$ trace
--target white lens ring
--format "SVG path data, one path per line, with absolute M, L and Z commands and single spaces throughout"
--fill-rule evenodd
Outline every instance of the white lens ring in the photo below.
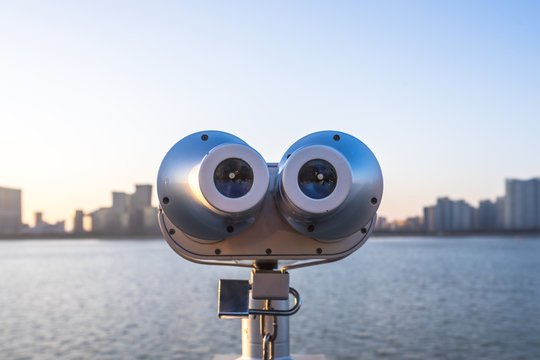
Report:
M 269 174 L 266 162 L 257 152 L 248 146 L 237 144 L 223 144 L 212 149 L 203 159 L 199 169 L 198 179 L 201 192 L 208 203 L 216 209 L 223 212 L 230 213 L 241 213 L 250 210 L 259 204 L 265 198 L 269 183 Z M 228 197 L 222 194 L 216 187 L 214 181 L 214 173 L 217 166 L 223 161 L 232 158 L 236 158 L 245 161 L 251 168 L 253 172 L 253 183 L 250 189 L 245 195 L 235 198 Z
M 339 207 L 348 198 L 352 184 L 352 172 L 349 163 L 341 153 L 331 147 L 320 145 L 314 145 L 302 148 L 294 152 L 287 160 L 282 171 L 281 184 L 286 197 L 292 204 L 303 212 L 315 214 L 323 214 L 331 211 Z M 301 190 L 298 181 L 298 175 L 301 167 L 309 161 L 317 159 L 325 160 L 335 168 L 337 175 L 337 181 L 335 189 L 326 197 L 321 199 L 315 199 L 308 196 Z

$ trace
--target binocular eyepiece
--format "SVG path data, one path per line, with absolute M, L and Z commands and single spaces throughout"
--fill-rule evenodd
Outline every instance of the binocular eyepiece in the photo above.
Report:
M 163 160 L 158 173 L 157 188 L 160 205 L 159 222 L 164 237 L 176 252 L 189 259 L 254 260 L 267 259 L 271 260 L 324 258 L 331 259 L 348 255 L 365 242 L 374 224 L 377 210 L 381 201 L 383 186 L 382 173 L 376 158 L 367 146 L 355 137 L 341 132 L 323 131 L 308 135 L 297 141 L 286 151 L 279 164 L 267 163 L 258 152 L 236 136 L 221 131 L 204 131 L 187 136 L 173 146 Z

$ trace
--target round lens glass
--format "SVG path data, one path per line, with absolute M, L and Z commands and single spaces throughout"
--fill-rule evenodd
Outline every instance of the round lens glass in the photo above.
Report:
M 254 177 L 252 169 L 245 161 L 237 158 L 230 158 L 221 162 L 216 168 L 214 172 L 214 183 L 218 191 L 225 196 L 231 198 L 238 198 L 243 196 L 248 193 L 252 186 Z
M 307 196 L 314 199 L 322 199 L 328 197 L 335 189 L 337 181 L 337 174 L 335 168 L 327 161 L 320 159 L 315 159 L 307 162 L 300 168 L 298 175 L 298 184 L 302 192 Z

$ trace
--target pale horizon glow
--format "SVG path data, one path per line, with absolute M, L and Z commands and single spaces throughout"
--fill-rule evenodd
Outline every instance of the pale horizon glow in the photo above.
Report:
M 423 206 L 433 204 L 438 196 L 463 199 L 476 206 L 479 200 L 504 195 L 504 179 L 539 177 L 540 131 L 540 6 L 539 2 L 366 2 L 278 1 L 265 3 L 204 1 L 198 2 L 51 2 L 15 1 L 0 4 L 0 186 L 23 189 L 23 222 L 33 224 L 33 212 L 43 210 L 46 222 L 65 220 L 69 230 L 75 208 L 88 212 L 111 204 L 111 191 L 133 192 L 135 184 L 154 184 L 160 162 L 170 147 L 181 138 L 199 130 L 223 130 L 237 135 L 256 149 L 269 162 L 277 162 L 292 143 L 310 132 L 330 129 L 348 132 L 366 143 L 377 156 L 383 171 L 385 188 L 379 215 L 394 219 L 421 215 Z

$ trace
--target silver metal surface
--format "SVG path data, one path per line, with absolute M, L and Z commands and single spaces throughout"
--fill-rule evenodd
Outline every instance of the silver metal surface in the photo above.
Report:
M 293 295 L 294 301 L 293 307 L 285 309 L 265 309 L 249 308 L 250 294 L 248 280 L 225 280 L 221 279 L 219 283 L 218 298 L 218 317 L 231 319 L 236 318 L 246 318 L 250 315 L 287 316 L 292 316 L 300 309 L 302 302 L 300 294 L 293 288 L 288 289 L 287 294 Z M 261 299 L 255 299 L 251 294 L 251 298 L 255 300 L 263 300 Z
M 302 354 L 291 354 L 292 357 L 288 357 L 287 359 L 296 360 L 327 360 L 326 356 L 322 354 L 308 354 L 310 355 Z M 232 354 L 219 354 L 213 356 L 212 360 L 249 360 L 242 357 L 238 357 L 238 355 Z
M 242 355 L 241 359 L 245 360 L 250 359 L 263 359 L 263 339 L 261 335 L 261 327 L 267 329 L 272 329 L 274 320 L 273 316 L 264 316 L 256 315 L 242 320 Z M 290 356 L 289 327 L 289 317 L 285 316 L 275 316 L 277 330 L 272 346 L 273 359 L 280 360 L 293 360 Z M 270 305 L 276 310 L 284 310 L 288 308 L 289 304 L 287 300 L 273 300 Z M 266 302 L 265 300 L 253 300 L 252 298 L 250 307 L 255 308 L 264 309 Z
M 280 309 L 277 310 L 275 309 L 272 310 L 262 309 L 263 310 L 250 308 L 248 313 L 251 315 L 269 315 L 281 317 L 291 316 L 295 314 L 301 308 L 302 302 L 300 295 L 294 288 L 289 288 L 289 293 L 292 294 L 295 300 L 293 307 L 289 309 L 284 309 L 286 310 Z
M 253 270 L 251 274 L 252 292 L 252 298 L 257 299 L 284 300 L 288 299 L 289 293 L 289 274 L 285 272 L 267 271 L 257 271 Z
M 209 243 L 225 239 L 241 232 L 253 223 L 260 208 L 267 188 L 268 174 L 265 167 L 266 176 L 259 176 L 256 172 L 251 192 L 255 188 L 261 188 L 256 182 L 263 180 L 261 196 L 258 201 L 250 200 L 253 206 L 243 212 L 226 212 L 221 210 L 212 197 L 220 197 L 219 200 L 236 204 L 242 201 L 241 199 L 227 199 L 216 191 L 212 194 L 203 194 L 205 188 L 213 188 L 209 186 L 201 186 L 200 182 L 204 181 L 203 185 L 213 181 L 213 176 L 205 174 L 203 180 L 198 175 L 202 165 L 204 171 L 204 160 L 213 150 L 225 152 L 230 151 L 230 157 L 244 157 L 240 153 L 249 154 L 249 159 L 244 159 L 255 169 L 260 168 L 260 163 L 264 164 L 264 160 L 257 152 L 236 136 L 221 131 L 205 131 L 192 134 L 182 139 L 171 148 L 162 161 L 158 174 L 157 183 L 157 189 L 160 205 L 169 220 L 187 236 L 191 237 L 192 241 L 199 241 L 205 243 Z
M 383 181 L 381 169 L 377 160 L 369 148 L 357 138 L 345 133 L 333 131 L 322 131 L 308 135 L 294 143 L 285 153 L 279 164 L 278 179 L 277 204 L 287 222 L 297 231 L 307 236 L 324 241 L 336 241 L 352 235 L 360 231 L 372 219 L 378 208 L 381 201 L 383 189 Z M 294 161 L 295 154 L 302 153 L 303 158 L 317 159 L 324 156 L 317 154 L 325 147 L 331 148 L 341 154 L 350 167 L 352 178 L 349 194 L 339 207 L 322 214 L 318 211 L 307 211 L 295 205 L 295 201 L 290 198 L 291 194 L 287 194 L 286 188 L 298 187 L 297 182 L 293 184 L 283 184 L 288 180 L 284 177 L 289 161 Z M 309 199 L 315 209 L 318 205 L 317 200 Z M 306 157 L 306 153 L 310 153 L 310 146 L 313 150 L 311 156 Z M 307 198 L 298 190 L 293 195 L 298 197 L 300 193 Z M 338 176 L 336 189 L 339 188 L 340 180 Z
M 235 262 L 227 263 L 223 260 L 277 260 L 340 259 L 349 255 L 365 243 L 367 239 L 368 231 L 374 223 L 375 215 L 364 226 L 366 232 L 359 231 L 338 241 L 328 242 L 322 242 L 300 233 L 290 226 L 279 212 L 275 202 L 276 181 L 271 181 L 268 192 L 261 210 L 254 223 L 244 231 L 224 241 L 214 243 L 197 241 L 184 233 L 168 219 L 164 211 L 160 211 L 158 217 L 163 236 L 174 251 L 188 260 L 200 263 L 252 267 L 252 265 Z M 277 171 L 277 164 L 269 164 L 270 179 L 275 179 Z
M 244 318 L 249 316 L 250 285 L 248 280 L 232 280 L 222 279 L 219 281 L 218 294 L 218 318 Z

